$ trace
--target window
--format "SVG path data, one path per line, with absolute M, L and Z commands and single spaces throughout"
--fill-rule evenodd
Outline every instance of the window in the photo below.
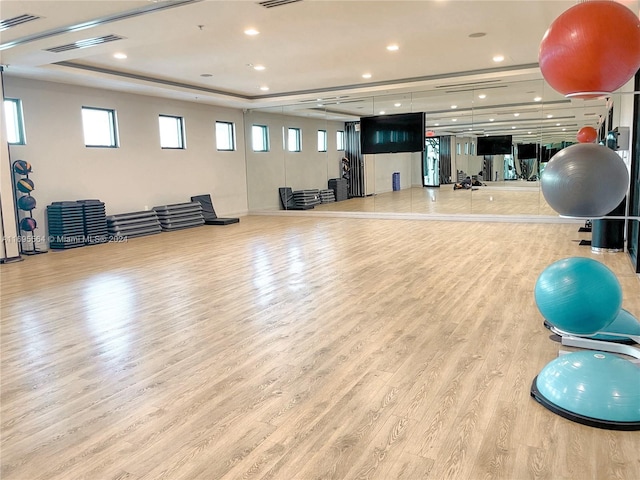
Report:
M 18 99 L 4 99 L 4 107 L 6 126 L 7 140 L 9 144 L 18 145 L 25 145 L 25 139 L 23 117 L 21 101 Z
M 301 129 L 297 128 L 288 128 L 288 141 L 287 143 L 288 147 L 288 151 L 293 152 L 301 152 Z
M 324 130 L 318 130 L 318 152 L 326 152 L 327 150 L 327 132 Z
M 217 150 L 222 151 L 233 151 L 236 149 L 235 142 L 235 128 L 233 123 L 229 122 L 222 122 L 216 121 L 216 140 Z
M 184 134 L 184 119 L 181 117 L 165 115 L 159 115 L 160 141 L 160 145 L 162 149 L 185 149 Z
M 85 145 L 88 147 L 110 147 L 114 148 L 118 146 L 115 110 L 87 107 L 82 107 L 82 115 Z
M 268 127 L 263 125 L 252 125 L 252 141 L 253 151 L 258 152 L 268 152 L 269 150 L 268 131 Z
M 337 145 L 337 151 L 341 151 L 345 150 L 345 138 L 344 131 L 338 130 L 337 133 L 336 137 Z

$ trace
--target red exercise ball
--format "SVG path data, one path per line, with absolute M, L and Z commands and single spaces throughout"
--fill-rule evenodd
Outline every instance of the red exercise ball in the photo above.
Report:
M 632 78 L 640 67 L 640 20 L 636 14 L 625 6 L 614 1 L 595 0 L 577 4 L 564 12 L 550 25 L 543 38 L 539 50 L 539 64 L 543 76 L 550 86 L 564 95 L 579 98 L 590 98 L 617 90 Z
M 577 135 L 577 139 L 579 143 L 594 143 L 597 138 L 597 133 L 596 129 L 590 126 L 584 126 L 578 131 Z

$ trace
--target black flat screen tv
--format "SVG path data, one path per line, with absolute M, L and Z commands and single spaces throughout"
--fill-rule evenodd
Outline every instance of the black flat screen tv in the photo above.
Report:
M 517 151 L 518 155 L 518 159 L 522 160 L 527 159 L 533 159 L 537 158 L 537 144 L 518 144 Z
M 497 136 L 477 137 L 477 155 L 508 155 L 512 153 L 512 135 L 503 135 L 501 136 Z
M 425 147 L 425 118 L 423 112 L 412 113 L 364 117 L 360 118 L 360 128 L 361 150 L 362 154 L 400 153 L 405 152 L 423 152 Z

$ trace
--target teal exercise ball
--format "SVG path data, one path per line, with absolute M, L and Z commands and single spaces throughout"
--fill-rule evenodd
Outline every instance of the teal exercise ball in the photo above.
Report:
M 545 268 L 536 281 L 534 292 L 536 305 L 547 322 L 562 331 L 579 335 L 590 335 L 602 330 L 616 319 L 622 306 L 622 288 L 616 276 L 608 267 L 593 259 L 581 257 L 570 257 L 555 262 Z
M 578 143 L 560 150 L 547 164 L 541 176 L 541 188 L 544 198 L 552 209 L 564 216 L 593 218 L 605 216 L 614 210 L 625 197 L 629 183 L 629 174 L 623 160 L 612 150 L 602 145 L 587 143 Z
M 616 422 L 637 428 L 640 421 L 640 367 L 630 361 L 610 353 L 583 350 L 559 356 L 544 367 L 534 382 L 536 392 L 531 394 L 542 404 L 564 416 L 570 418 L 574 415 L 586 421 L 581 422 L 605 428 L 616 427 L 605 422 Z M 581 419 L 572 418 L 577 421 Z

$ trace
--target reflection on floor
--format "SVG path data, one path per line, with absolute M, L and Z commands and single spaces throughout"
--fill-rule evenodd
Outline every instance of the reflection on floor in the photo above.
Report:
M 551 209 L 544 199 L 538 182 L 515 182 L 487 182 L 485 186 L 475 187 L 470 190 L 453 190 L 453 185 L 443 185 L 439 187 L 416 187 L 333 203 L 317 205 L 313 211 L 332 212 L 363 212 L 463 215 L 549 216 L 558 219 L 558 214 Z

